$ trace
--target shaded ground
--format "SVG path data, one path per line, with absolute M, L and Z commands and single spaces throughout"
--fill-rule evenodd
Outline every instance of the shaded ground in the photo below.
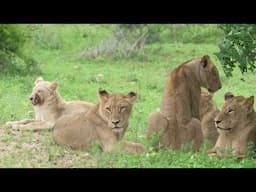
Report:
M 81 162 L 85 162 L 85 164 L 81 163 L 80 167 L 96 167 L 96 162 L 93 158 L 88 152 L 74 151 L 68 148 L 62 148 L 61 147 L 59 151 L 59 146 L 54 146 L 52 147 L 48 145 L 55 145 L 51 137 L 51 131 L 34 132 L 26 131 L 22 131 L 12 130 L 0 124 L 1 129 L 0 130 L 0 167 L 57 167 L 79 167 L 79 165 L 75 162 Z M 12 164 L 12 160 L 16 162 L 16 157 L 20 157 L 18 163 Z M 50 140 L 50 142 L 45 142 L 45 140 Z

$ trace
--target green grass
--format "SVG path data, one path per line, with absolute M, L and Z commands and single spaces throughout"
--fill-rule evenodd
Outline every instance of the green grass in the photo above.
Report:
M 33 132 L 18 132 L 2 126 L 0 134 L 0 167 L 144 167 L 184 168 L 197 167 L 218 167 L 222 168 L 229 167 L 256 167 L 256 161 L 250 156 L 243 160 L 239 161 L 233 158 L 225 159 L 218 159 L 207 156 L 207 148 L 203 146 L 199 153 L 179 151 L 174 151 L 167 149 L 162 149 L 158 151 L 153 151 L 144 137 L 147 125 L 147 118 L 149 113 L 159 108 L 164 87 L 166 82 L 167 72 L 178 64 L 192 58 L 208 54 L 217 65 L 223 85 L 222 89 L 215 94 L 214 99 L 218 107 L 222 107 L 224 93 L 230 91 L 236 94 L 247 96 L 255 95 L 254 81 L 256 75 L 249 73 L 243 77 L 237 69 L 230 80 L 225 77 L 217 59 L 213 54 L 219 50 L 217 44 L 187 43 L 174 43 L 152 44 L 145 47 L 144 54 L 140 53 L 137 57 L 130 59 L 116 59 L 104 58 L 75 60 L 74 58 L 79 52 L 100 42 L 111 33 L 111 25 L 44 25 L 33 30 L 35 35 L 33 39 L 34 44 L 30 46 L 31 54 L 39 61 L 43 77 L 47 80 L 52 81 L 57 80 L 59 84 L 58 90 L 62 97 L 68 100 L 80 99 L 96 103 L 98 102 L 97 91 L 101 87 L 111 92 L 127 93 L 132 90 L 138 93 L 139 97 L 134 106 L 129 126 L 124 138 L 131 141 L 144 143 L 148 149 L 147 154 L 131 155 L 119 152 L 101 153 L 98 147 L 94 146 L 87 150 L 80 150 L 76 151 L 56 145 L 53 140 L 51 131 Z M 34 114 L 33 109 L 28 99 L 35 79 L 39 75 L 35 74 L 28 76 L 11 76 L 7 74 L 0 74 L 0 106 L 1 110 L 0 125 L 7 121 L 32 118 Z M 99 74 L 105 76 L 101 81 L 96 80 Z

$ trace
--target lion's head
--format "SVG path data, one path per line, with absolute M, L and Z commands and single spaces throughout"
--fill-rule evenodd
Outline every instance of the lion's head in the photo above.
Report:
M 117 133 L 122 132 L 128 127 L 128 123 L 129 117 L 131 113 L 133 102 L 136 100 L 137 94 L 133 92 L 128 93 L 127 95 L 119 94 L 110 94 L 105 90 L 100 89 L 98 93 L 100 100 L 99 108 L 99 112 L 102 118 L 106 121 L 108 125 L 113 131 Z
M 210 92 L 214 92 L 221 88 L 221 82 L 220 80 L 218 71 L 216 67 L 213 63 L 208 55 L 204 55 L 200 60 L 199 74 L 202 86 L 206 88 Z
M 32 92 L 32 93 L 29 99 L 33 105 L 43 105 L 45 102 L 50 100 L 55 97 L 56 94 L 57 82 L 53 82 L 53 83 L 46 81 L 41 77 L 39 77 L 35 80 L 34 85 Z
M 254 96 L 249 96 L 251 97 L 246 98 L 242 96 L 235 96 L 231 93 L 229 92 L 224 95 L 225 102 L 221 110 L 214 120 L 215 121 L 215 125 L 217 128 L 218 132 L 223 133 L 225 133 L 232 132 L 241 127 L 239 125 L 243 124 L 248 121 L 251 114 L 254 113 L 253 105 L 254 103 Z

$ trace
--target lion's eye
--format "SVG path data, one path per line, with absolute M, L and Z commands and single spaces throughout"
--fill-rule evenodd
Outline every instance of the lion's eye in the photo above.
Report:
M 235 111 L 232 109 L 230 109 L 229 108 L 228 113 L 231 113 Z
M 110 113 L 111 113 L 111 111 L 110 107 L 108 107 L 104 109 L 106 110 L 106 111 Z
M 120 110 L 122 112 L 124 112 L 126 109 L 126 107 L 121 107 Z
M 38 89 L 38 93 L 41 93 L 43 91 L 39 90 Z

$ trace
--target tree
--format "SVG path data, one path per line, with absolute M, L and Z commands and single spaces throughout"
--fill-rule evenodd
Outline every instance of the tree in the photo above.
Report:
M 247 72 L 249 70 L 253 72 L 256 67 L 255 63 L 256 57 L 256 24 L 223 24 L 217 26 L 223 31 L 225 36 L 223 42 L 219 46 L 220 51 L 215 54 L 219 59 L 224 71 L 225 75 L 228 77 L 232 76 L 232 72 L 237 65 L 242 73 Z

